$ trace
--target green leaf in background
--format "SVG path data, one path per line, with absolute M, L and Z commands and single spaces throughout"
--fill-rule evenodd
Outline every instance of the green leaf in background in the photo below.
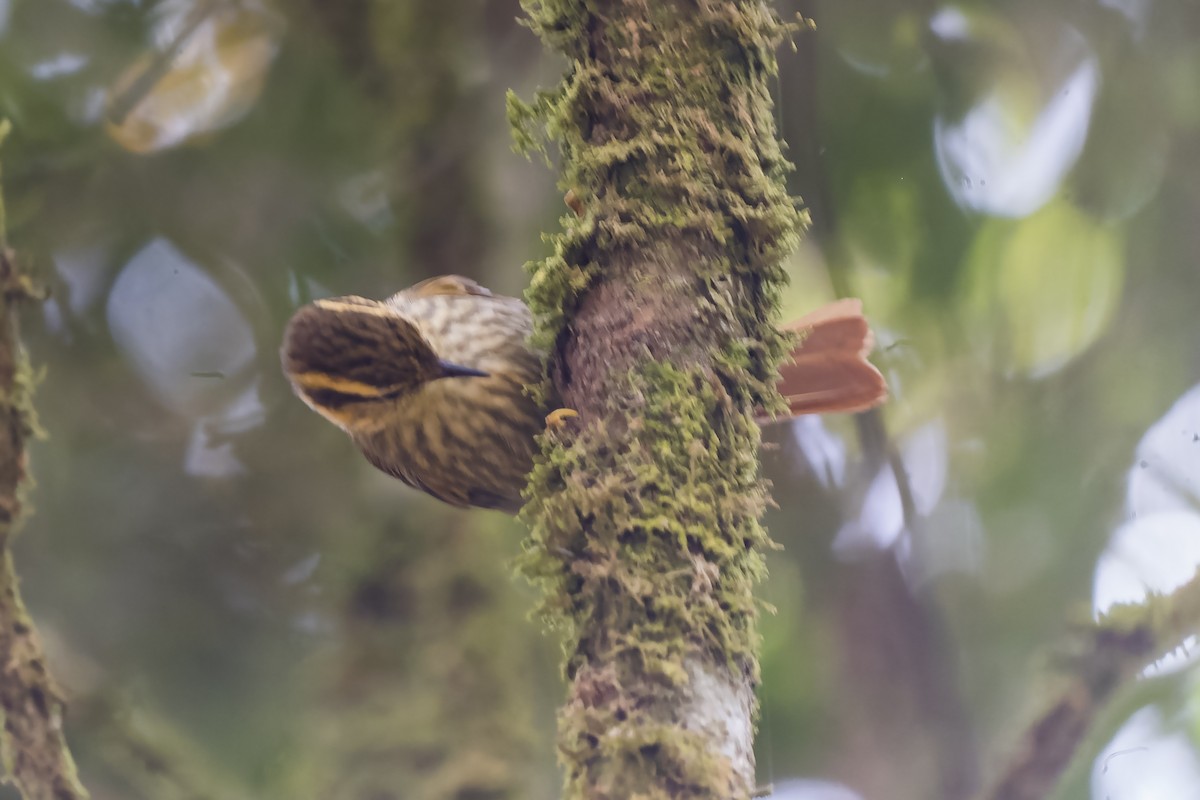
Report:
M 979 356 L 1003 373 L 1039 378 L 1060 370 L 1094 344 L 1110 323 L 1124 285 L 1125 261 L 1122 230 L 1096 222 L 1063 201 L 1053 202 L 1031 217 L 1015 222 L 993 219 L 984 223 L 967 254 L 964 325 Z
M 1096 106 L 1086 147 L 1068 185 L 1071 198 L 1084 210 L 1101 219 L 1124 220 L 1143 210 L 1160 190 L 1167 167 L 1172 137 L 1162 71 L 1150 57 L 1140 56 L 1115 61 L 1107 75 Z
M 169 6 L 158 18 L 159 38 L 171 40 L 164 48 L 145 51 L 118 79 L 109 94 L 108 133 L 118 144 L 133 153 L 149 153 L 167 149 L 234 124 L 255 107 L 280 45 L 284 20 L 262 8 L 208 3 Z M 173 38 L 161 34 L 176 32 Z

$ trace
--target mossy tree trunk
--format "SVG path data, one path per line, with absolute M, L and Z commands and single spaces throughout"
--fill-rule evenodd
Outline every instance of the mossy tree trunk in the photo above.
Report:
M 761 574 L 768 537 L 758 521 L 767 497 L 758 477 L 756 407 L 776 408 L 774 377 L 787 343 L 774 326 L 783 257 L 793 245 L 803 218 L 786 192 L 768 85 L 775 66 L 773 51 L 785 30 L 768 7 L 756 0 L 525 0 L 535 31 L 571 61 L 562 84 L 529 106 L 510 101 L 519 143 L 534 144 L 541 123 L 563 152 L 563 183 L 580 201 L 555 240 L 555 256 L 535 265 L 529 300 L 538 318 L 538 341 L 551 351 L 551 391 L 580 415 L 551 430 L 533 476 L 525 515 L 532 528 L 524 567 L 544 585 L 543 614 L 566 635 L 569 695 L 559 715 L 559 748 L 570 798 L 747 798 L 753 793 L 758 634 L 753 586 Z
M 17 309 L 20 303 L 36 296 L 14 253 L 7 247 L 2 200 L 0 203 L 0 723 L 0 781 L 12 783 L 26 800 L 86 800 L 88 794 L 77 777 L 75 764 L 64 735 L 65 700 L 50 672 L 38 633 L 23 601 L 10 547 L 24 513 L 28 486 L 26 442 L 37 428 L 31 398 L 34 376 L 18 336 Z M 7 121 L 0 132 L 0 141 L 8 133 Z

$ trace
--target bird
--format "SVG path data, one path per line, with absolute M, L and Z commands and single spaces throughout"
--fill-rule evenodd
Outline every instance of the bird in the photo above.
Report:
M 448 504 L 517 513 L 523 505 L 522 494 L 538 446 L 536 439 L 550 420 L 560 420 L 571 411 L 558 408 L 552 397 L 539 402 L 526 389 L 543 381 L 546 357 L 529 345 L 533 316 L 521 299 L 495 294 L 472 279 L 445 274 L 422 281 L 381 301 L 355 296 L 318 299 L 297 309 L 287 324 L 281 348 L 282 369 L 298 398 L 346 433 L 374 467 Z M 799 345 L 781 368 L 779 387 L 791 415 L 866 410 L 883 402 L 888 392 L 883 376 L 867 359 L 873 339 L 859 300 L 843 298 L 783 327 L 799 335 Z

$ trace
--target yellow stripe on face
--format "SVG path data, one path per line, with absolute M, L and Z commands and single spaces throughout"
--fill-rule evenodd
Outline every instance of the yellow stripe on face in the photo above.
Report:
M 303 389 L 312 390 L 330 390 L 343 394 L 352 395 L 370 399 L 380 398 L 390 393 L 391 387 L 382 388 L 366 383 L 321 372 L 306 372 L 291 375 L 292 380 Z
M 337 313 L 352 313 L 385 317 L 396 317 L 395 313 L 382 304 L 353 303 L 331 299 L 320 299 L 311 303 L 316 307 Z

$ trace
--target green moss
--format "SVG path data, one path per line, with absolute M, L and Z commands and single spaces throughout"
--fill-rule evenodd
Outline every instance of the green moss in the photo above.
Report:
M 567 675 L 575 679 L 590 663 L 612 666 L 611 692 L 622 692 L 626 686 L 657 684 L 665 696 L 689 682 L 682 664 L 694 653 L 757 681 L 757 609 L 750 588 L 764 574 L 762 551 L 770 542 L 758 519 L 767 498 L 757 475 L 755 452 L 758 430 L 719 383 L 699 372 L 651 362 L 630 378 L 623 398 L 639 398 L 621 407 L 634 429 L 618 444 L 601 429 L 587 429 L 568 445 L 549 433 L 531 483 L 535 488 L 524 514 L 533 527 L 520 565 L 541 587 L 540 617 L 563 637 Z M 663 724 L 654 711 L 632 698 L 591 705 L 569 704 L 560 717 L 560 747 L 567 757 L 568 783 L 599 760 L 634 787 L 649 785 L 636 776 L 654 775 L 676 787 L 670 797 L 718 797 L 697 787 L 734 787 L 727 763 L 711 757 L 704 738 Z M 612 797 L 631 796 L 614 789 Z
M 578 740 L 581 746 L 577 754 L 587 759 L 592 738 L 599 739 L 597 758 L 608 760 L 618 767 L 612 771 L 614 780 L 603 788 L 605 798 L 645 797 L 655 800 L 671 800 L 675 798 L 705 796 L 711 786 L 733 786 L 736 780 L 728 768 L 712 758 L 705 737 L 695 733 L 654 724 L 638 725 L 621 723 L 616 729 L 620 735 L 604 737 L 595 735 L 592 731 L 609 730 L 603 720 L 585 718 L 579 719 Z M 644 795 L 644 786 L 656 784 L 664 787 L 664 792 L 654 795 Z
M 613 7 L 611 20 L 587 3 L 572 0 L 525 0 L 531 26 L 550 45 L 574 61 L 559 88 L 538 94 L 533 104 L 525 104 L 510 94 L 508 108 L 518 149 L 543 153 L 546 140 L 556 142 L 563 156 L 562 189 L 572 189 L 588 209 L 583 218 L 564 217 L 564 229 L 553 238 L 554 256 L 531 264 L 532 286 L 527 298 L 538 321 L 537 342 L 546 347 L 557 341 L 576 302 L 598 276 L 598 256 L 617 246 L 649 243 L 664 235 L 692 234 L 716 244 L 728 257 L 718 263 L 697 265 L 706 278 L 748 277 L 762 295 L 747 297 L 738 312 L 759 323 L 752 337 L 766 346 L 763 355 L 771 370 L 786 348 L 770 319 L 785 277 L 778 263 L 793 248 L 805 218 L 783 187 L 782 176 L 790 166 L 782 156 L 774 129 L 767 79 L 776 71 L 773 49 L 789 29 L 758 3 L 628 3 L 629 8 Z M 595 30 L 605 31 L 598 45 L 588 47 Z M 771 371 L 760 367 L 753 371 L 764 379 Z
M 1160 657 L 1178 647 L 1187 637 L 1196 635 L 1200 618 L 1200 569 L 1191 579 L 1168 595 L 1151 594 L 1137 604 L 1117 604 L 1109 608 L 1088 632 L 1090 641 L 1077 657 L 1092 691 L 1109 689 L 1114 676 L 1130 676 L 1142 668 L 1147 661 Z
M 617 446 L 602 430 L 589 429 L 565 447 L 550 433 L 531 482 L 537 488 L 523 514 L 533 527 L 522 562 L 523 570 L 543 585 L 541 615 L 550 626 L 565 632 L 572 673 L 582 657 L 596 655 L 578 641 L 585 625 L 599 614 L 614 614 L 627 634 L 612 647 L 635 659 L 639 669 L 677 683 L 676 665 L 684 653 L 697 647 L 744 665 L 753 665 L 757 643 L 752 622 L 756 611 L 748 588 L 763 572 L 761 550 L 769 539 L 757 520 L 766 502 L 754 458 L 759 429 L 743 414 L 729 414 L 734 407 L 730 395 L 699 372 L 648 362 L 641 373 L 630 377 L 627 396 L 642 399 L 622 409 L 629 417 L 633 435 Z

